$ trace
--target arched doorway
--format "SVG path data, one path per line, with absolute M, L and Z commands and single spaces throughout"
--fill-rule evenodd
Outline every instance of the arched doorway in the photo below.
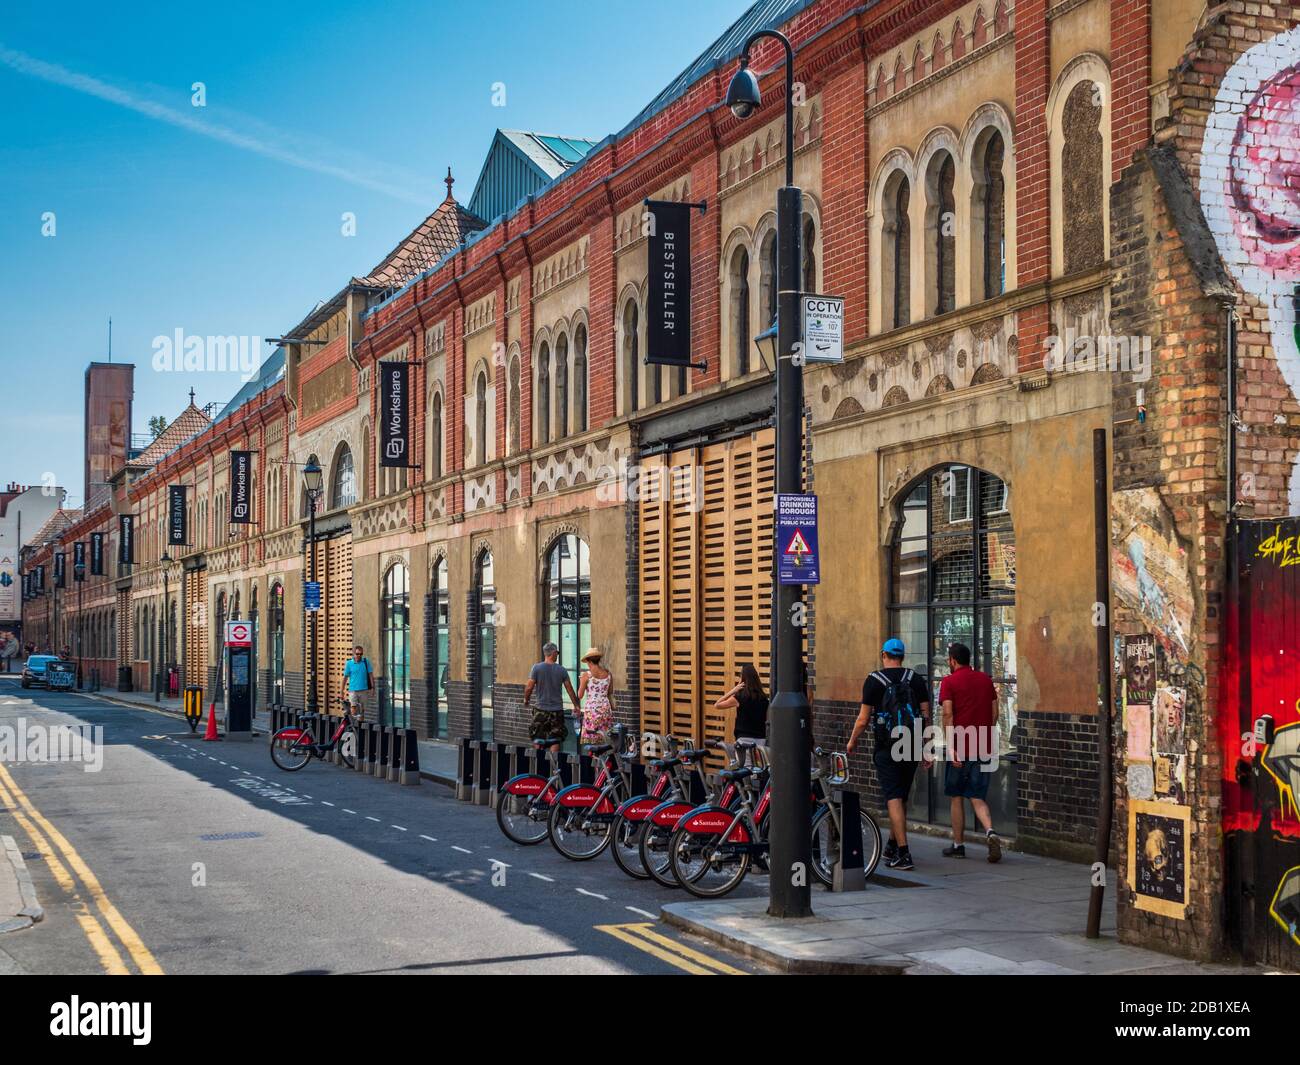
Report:
M 399 562 L 390 566 L 384 578 L 381 607 L 384 665 L 388 683 L 388 712 L 384 724 L 406 728 L 410 725 L 409 704 L 409 634 L 410 624 L 408 571 L 405 565 Z
M 995 475 L 973 467 L 951 464 L 934 468 L 902 493 L 896 530 L 891 547 L 889 628 L 908 648 L 907 665 L 927 677 L 934 695 L 936 724 L 939 720 L 938 689 L 947 672 L 947 647 L 956 641 L 972 648 L 972 666 L 989 674 L 999 692 L 999 768 L 990 786 L 988 799 L 996 827 L 1014 835 L 1016 808 L 1014 727 L 1016 723 L 1016 632 L 1015 621 L 1016 549 L 1008 485 Z M 942 793 L 942 766 L 916 775 L 909 816 L 946 825 L 950 821 L 949 803 Z

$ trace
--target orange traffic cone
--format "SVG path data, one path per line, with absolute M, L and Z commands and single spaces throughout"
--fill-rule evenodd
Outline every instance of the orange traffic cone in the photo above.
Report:
M 210 705 L 208 721 L 204 739 L 206 741 L 216 741 L 222 739 L 218 734 L 215 716 L 215 699 Z

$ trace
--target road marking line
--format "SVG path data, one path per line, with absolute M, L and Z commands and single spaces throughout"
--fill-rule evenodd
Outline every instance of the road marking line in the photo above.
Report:
M 581 888 L 574 889 L 579 893 L 590 897 L 594 897 L 605 901 L 609 901 L 608 896 L 603 895 L 585 890 Z
M 88 913 L 77 913 L 76 918 L 92 948 L 99 957 L 108 975 L 130 975 L 130 971 L 98 922 Z
M 332 807 L 336 806 L 336 805 L 325 800 L 321 800 L 322 804 Z
M 636 926 L 598 925 L 595 929 L 606 933 L 629 944 L 634 947 L 684 971 L 693 975 L 716 975 L 709 969 L 692 963 L 638 937 L 627 930 Z
M 437 842 L 436 838 L 428 836 L 424 834 L 420 834 L 420 838 L 424 839 L 431 842 Z
M 369 815 L 365 815 L 365 819 L 378 823 L 380 819 Z
M 494 866 L 501 866 L 507 868 L 512 868 L 511 863 L 506 863 L 497 859 L 490 858 L 490 860 Z
M 472 854 L 473 852 L 465 848 L 454 845 L 451 845 L 451 849 L 467 854 Z
M 639 924 L 627 926 L 630 930 L 644 938 L 682 956 L 695 963 L 712 969 L 721 974 L 730 975 L 746 975 L 744 972 L 704 953 L 684 945 L 653 930 L 652 926 Z
M 409 830 L 404 827 L 396 824 L 391 824 L 390 826 L 391 828 L 405 832 Z
M 630 911 L 654 920 L 659 920 L 656 915 L 633 906 L 628 906 L 624 907 Z
M 356 815 L 356 812 L 357 811 L 345 808 L 342 808 L 344 812 L 349 814 Z
M 549 883 L 555 883 L 554 879 L 531 871 L 528 875 Z
M 13 781 L 4 766 L 0 764 L 0 782 L 7 786 L 32 818 L 41 828 L 62 854 L 72 870 L 83 883 L 109 927 L 116 935 L 142 973 L 148 975 L 161 975 L 163 971 L 137 934 L 109 899 L 97 878 L 59 830 L 42 815 Z

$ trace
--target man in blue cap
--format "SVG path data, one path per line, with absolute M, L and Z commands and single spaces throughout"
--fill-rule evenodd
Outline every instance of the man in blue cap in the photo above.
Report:
M 884 643 L 880 655 L 882 667 L 864 681 L 860 709 L 847 746 L 848 754 L 853 753 L 862 732 L 871 724 L 874 738 L 873 762 L 882 793 L 887 805 L 891 831 L 883 856 L 887 868 L 906 870 L 914 868 L 906 833 L 906 804 L 918 764 L 928 767 L 931 761 L 923 756 L 923 738 L 930 714 L 930 694 L 925 680 L 903 665 L 905 646 L 901 640 L 893 637 Z

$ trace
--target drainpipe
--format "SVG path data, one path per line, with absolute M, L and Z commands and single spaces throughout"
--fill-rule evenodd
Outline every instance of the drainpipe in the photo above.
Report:
M 1099 712 L 1098 746 L 1099 750 L 1099 804 L 1095 859 L 1104 869 L 1108 866 L 1112 829 L 1114 793 L 1112 777 L 1112 685 L 1109 556 L 1110 552 L 1107 443 L 1105 429 L 1098 428 L 1093 431 L 1095 552 L 1096 584 L 1095 601 L 1102 606 L 1102 623 L 1097 626 L 1097 669 Z M 1090 894 L 1086 936 L 1091 939 L 1099 938 L 1105 883 L 1104 877 L 1100 884 L 1093 883 Z

